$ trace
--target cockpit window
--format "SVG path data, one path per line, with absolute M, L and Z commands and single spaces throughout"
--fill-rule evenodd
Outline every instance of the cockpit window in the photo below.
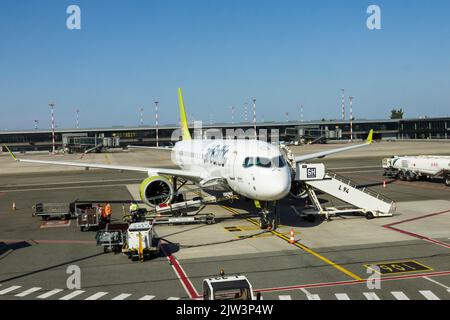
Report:
M 252 157 L 248 157 L 246 158 L 245 159 L 243 165 L 244 168 L 248 168 L 253 166 L 254 164 L 254 158 Z
M 274 167 L 281 168 L 285 167 L 286 166 L 286 162 L 284 158 L 282 157 L 284 156 L 278 156 L 280 157 L 276 157 L 272 159 L 272 160 Z
M 256 160 L 256 166 L 266 168 L 270 168 L 271 166 L 271 160 L 267 158 L 259 157 L 257 157 Z

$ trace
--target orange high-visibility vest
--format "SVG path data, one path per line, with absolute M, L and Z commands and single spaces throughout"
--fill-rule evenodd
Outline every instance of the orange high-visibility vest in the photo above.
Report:
M 112 213 L 112 209 L 110 204 L 108 202 L 105 207 L 105 212 L 106 216 L 110 216 Z

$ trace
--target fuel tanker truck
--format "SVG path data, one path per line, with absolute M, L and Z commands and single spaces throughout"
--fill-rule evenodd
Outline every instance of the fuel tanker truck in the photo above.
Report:
M 450 156 L 396 156 L 389 158 L 382 159 L 382 164 L 384 171 L 384 176 L 402 180 L 403 181 L 409 181 L 431 179 L 442 179 L 447 186 L 450 186 Z

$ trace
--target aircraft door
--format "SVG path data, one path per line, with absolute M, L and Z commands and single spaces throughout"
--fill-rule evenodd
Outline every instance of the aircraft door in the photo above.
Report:
M 230 185 L 234 191 L 238 192 L 238 188 L 237 169 L 238 162 L 237 164 L 237 153 L 235 150 L 231 155 L 229 159 L 229 181 Z

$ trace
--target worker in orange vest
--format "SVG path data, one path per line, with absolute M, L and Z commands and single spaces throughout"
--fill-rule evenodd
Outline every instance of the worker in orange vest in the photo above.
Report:
M 102 219 L 103 219 L 105 223 L 110 223 L 111 219 L 112 211 L 111 205 L 108 203 L 107 202 L 104 206 L 104 208 L 102 214 Z

